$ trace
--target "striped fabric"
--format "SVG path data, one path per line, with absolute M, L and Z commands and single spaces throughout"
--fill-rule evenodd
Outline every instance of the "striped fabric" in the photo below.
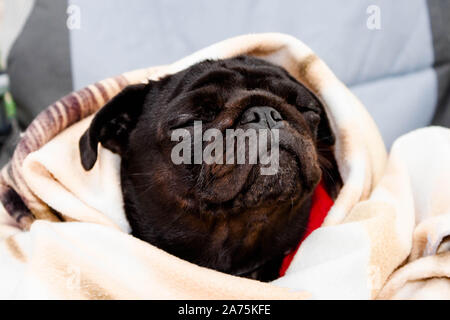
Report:
M 48 107 L 34 120 L 23 134 L 11 160 L 1 171 L 0 184 L 0 200 L 10 214 L 26 230 L 35 219 L 48 219 L 52 221 L 59 221 L 58 214 L 37 198 L 29 189 L 22 176 L 21 169 L 24 159 L 31 153 L 39 149 L 58 134 L 68 127 L 95 112 L 127 85 L 141 81 L 150 75 L 151 69 L 141 70 L 101 81 L 64 97 Z

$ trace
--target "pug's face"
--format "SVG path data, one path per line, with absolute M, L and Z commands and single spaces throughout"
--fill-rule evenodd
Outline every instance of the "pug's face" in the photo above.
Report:
M 157 81 L 127 87 L 100 110 L 80 140 L 80 149 L 82 164 L 86 170 L 91 169 L 96 161 L 98 143 L 121 156 L 121 175 L 126 214 L 131 226 L 133 235 L 185 260 L 207 267 L 232 274 L 266 280 L 274 279 L 281 256 L 296 246 L 304 231 L 309 216 L 310 200 L 313 191 L 321 179 L 323 158 L 329 158 L 334 140 L 323 107 L 313 94 L 281 68 L 259 59 L 242 56 L 231 59 L 201 62 L 185 70 Z M 257 163 L 195 162 L 173 163 L 173 149 L 180 142 L 172 139 L 176 129 L 194 135 L 194 125 L 201 122 L 201 134 L 212 128 L 223 134 L 224 144 L 227 130 L 248 129 L 278 131 L 278 157 L 276 173 L 261 175 L 261 169 L 265 164 Z M 223 154 L 232 151 L 248 153 L 250 140 L 243 150 L 223 148 Z M 199 150 L 192 141 L 191 156 Z M 208 145 L 203 143 L 200 152 Z

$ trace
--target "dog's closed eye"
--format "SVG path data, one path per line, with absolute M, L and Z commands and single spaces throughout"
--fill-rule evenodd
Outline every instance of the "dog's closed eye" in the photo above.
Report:
M 316 139 L 317 136 L 317 132 L 321 117 L 314 111 L 307 111 L 303 113 L 303 116 L 307 123 L 311 131 L 311 132 Z
M 182 114 L 177 116 L 177 117 L 170 120 L 169 119 L 168 126 L 170 131 L 182 128 L 190 127 L 194 126 L 194 122 L 196 121 L 200 121 L 201 120 L 197 118 L 192 115 L 188 114 Z

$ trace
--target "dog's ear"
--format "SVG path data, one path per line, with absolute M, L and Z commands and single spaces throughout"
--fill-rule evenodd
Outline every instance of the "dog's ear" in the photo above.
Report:
M 137 84 L 128 86 L 113 98 L 100 109 L 92 121 L 90 126 L 82 136 L 79 141 L 79 147 L 81 162 L 84 169 L 89 170 L 93 167 L 97 159 L 97 153 L 98 143 L 115 153 L 121 155 L 128 141 L 129 133 L 133 130 L 142 111 L 142 109 L 149 85 L 143 84 Z

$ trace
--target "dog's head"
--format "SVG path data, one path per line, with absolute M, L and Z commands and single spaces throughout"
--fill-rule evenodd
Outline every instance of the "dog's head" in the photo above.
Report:
M 334 142 L 327 117 L 320 102 L 313 94 L 281 68 L 259 59 L 243 56 L 231 59 L 201 62 L 185 70 L 157 81 L 127 87 L 99 111 L 80 141 L 81 164 L 88 171 L 96 163 L 98 143 L 121 156 L 121 174 L 126 213 L 134 235 L 180 257 L 203 266 L 238 275 L 248 275 L 262 265 L 295 247 L 303 233 L 308 218 L 310 198 L 322 175 L 321 165 Z M 260 169 L 268 165 L 258 163 L 227 163 L 225 153 L 232 151 L 249 155 L 248 142 L 243 149 L 226 146 L 227 129 L 257 129 L 278 130 L 279 148 L 277 170 L 274 174 L 262 175 Z M 201 121 L 200 142 L 223 139 L 223 161 L 174 164 L 173 153 L 179 141 L 173 138 L 173 132 L 181 130 L 192 137 L 183 150 L 194 158 L 195 151 L 204 152 L 208 142 L 195 146 L 194 121 Z M 213 138 L 201 135 L 212 128 L 223 134 Z M 211 154 L 222 156 L 221 148 Z

